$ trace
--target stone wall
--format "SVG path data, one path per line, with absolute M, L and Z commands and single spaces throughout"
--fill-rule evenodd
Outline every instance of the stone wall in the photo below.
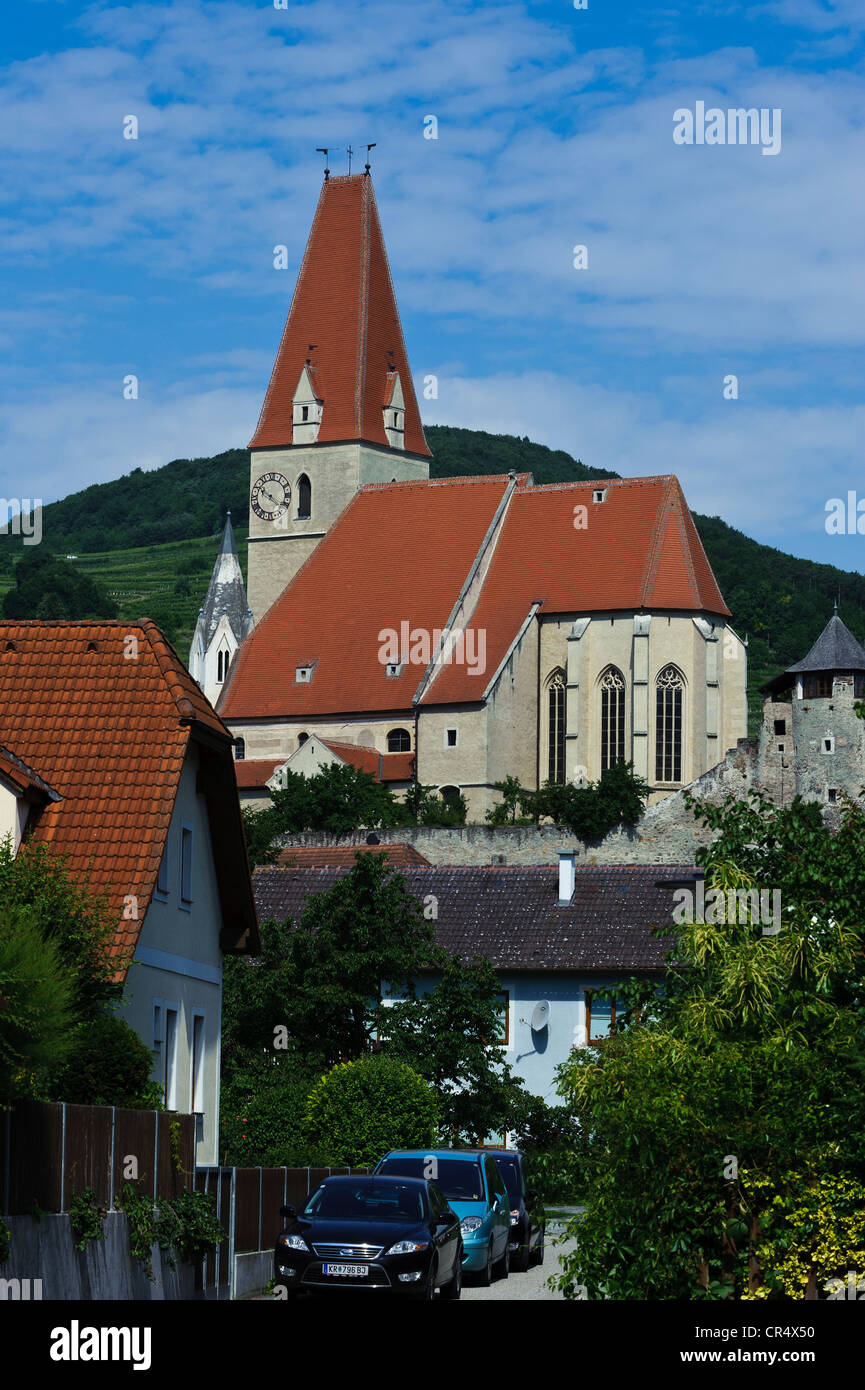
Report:
M 82 1252 L 76 1251 L 69 1214 L 46 1214 L 38 1219 L 32 1216 L 8 1216 L 7 1221 L 11 1234 L 11 1252 L 8 1260 L 0 1265 L 0 1286 L 6 1299 L 24 1298 L 48 1300 L 187 1300 L 195 1297 L 195 1270 L 179 1262 L 173 1271 L 157 1245 L 152 1246 L 151 1256 L 154 1278 L 152 1282 L 130 1252 L 127 1219 L 125 1213 L 109 1212 L 104 1221 L 105 1238 L 90 1241 Z
M 693 864 L 697 848 L 709 842 L 712 836 L 699 826 L 686 807 L 682 793 L 676 793 L 649 807 L 640 823 L 632 829 L 620 828 L 599 842 L 581 843 L 569 832 L 550 825 L 492 827 L 478 824 L 451 828 L 399 827 L 374 831 L 382 844 L 409 843 L 433 865 L 556 865 L 560 852 L 575 852 L 579 864 Z M 743 798 L 754 784 L 756 745 L 743 739 L 721 764 L 696 780 L 688 790 L 698 798 L 721 802 L 728 794 Z M 365 845 L 367 831 L 341 837 L 314 832 L 282 837 L 282 846 Z

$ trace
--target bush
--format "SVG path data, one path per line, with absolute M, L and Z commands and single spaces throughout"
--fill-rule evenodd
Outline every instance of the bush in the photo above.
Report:
M 337 1166 L 373 1166 L 386 1151 L 396 1147 L 419 1148 L 432 1146 L 435 1140 L 438 1106 L 432 1088 L 408 1065 L 382 1055 L 378 1055 L 336 1065 L 311 1089 L 306 1108 L 306 1126 L 311 1146 L 316 1150 L 322 1162 Z
M 77 1027 L 71 1052 L 64 1065 L 52 1075 L 51 1092 L 59 1099 L 78 1104 L 123 1106 L 129 1108 L 162 1108 L 162 1089 L 149 1079 L 152 1066 L 152 1054 L 127 1022 L 109 1013 L 103 1013 Z
M 272 1053 L 244 1059 L 231 1068 L 222 1085 L 220 1112 L 220 1154 L 222 1163 L 241 1166 L 304 1166 L 310 1162 L 305 1124 L 306 1102 L 316 1078 L 305 1073 L 291 1054 Z

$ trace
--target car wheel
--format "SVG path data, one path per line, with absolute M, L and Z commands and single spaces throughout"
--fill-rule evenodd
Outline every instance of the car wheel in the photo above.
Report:
M 479 1277 L 479 1282 L 482 1287 L 488 1287 L 492 1284 L 493 1276 L 493 1244 L 491 1239 L 489 1246 L 486 1265 Z
M 454 1275 L 448 1284 L 444 1285 L 441 1290 L 441 1298 L 448 1301 L 459 1300 L 461 1296 L 462 1280 L 462 1251 L 460 1250 L 457 1256 Z

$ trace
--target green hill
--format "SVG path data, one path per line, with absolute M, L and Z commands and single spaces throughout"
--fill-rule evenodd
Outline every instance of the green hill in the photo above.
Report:
M 226 509 L 231 509 L 244 574 L 248 520 L 248 451 L 236 447 L 211 458 L 179 459 L 149 473 L 138 469 L 116 480 L 92 486 L 43 508 L 43 542 L 59 557 L 70 555 L 115 598 L 122 619 L 153 616 L 185 656 L 216 556 Z M 758 684 L 805 654 L 831 614 L 837 594 L 844 620 L 861 641 L 865 636 L 865 576 L 795 557 L 754 541 L 719 518 L 693 514 L 736 630 L 749 636 L 749 683 L 752 717 L 759 709 Z M 442 477 L 528 471 L 538 483 L 618 477 L 608 470 L 591 469 L 562 450 L 556 451 L 522 438 L 444 426 L 428 426 L 424 429 L 434 456 L 430 475 Z M 12 583 L 12 568 L 21 540 L 5 535 L 0 536 L 0 599 Z

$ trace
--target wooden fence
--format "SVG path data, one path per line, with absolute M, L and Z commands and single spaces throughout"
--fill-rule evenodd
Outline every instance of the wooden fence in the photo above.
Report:
M 25 1101 L 0 1114 L 0 1201 L 4 1215 L 26 1215 L 38 1210 L 48 1213 L 66 1213 L 72 1196 L 92 1187 L 97 1204 L 110 1209 L 126 1181 L 135 1180 L 138 1186 L 158 1199 L 192 1189 L 195 1169 L 195 1116 L 143 1110 Z
M 207 1252 L 203 1269 L 203 1287 L 208 1291 L 225 1290 L 230 1297 L 234 1296 L 235 1255 L 273 1249 L 282 1224 L 279 1210 L 282 1205 L 301 1206 L 327 1176 L 370 1173 L 368 1168 L 326 1167 L 275 1168 L 201 1167 L 196 1169 L 195 1190 L 211 1193 L 215 1197 L 216 1211 L 227 1233 L 228 1239 Z

